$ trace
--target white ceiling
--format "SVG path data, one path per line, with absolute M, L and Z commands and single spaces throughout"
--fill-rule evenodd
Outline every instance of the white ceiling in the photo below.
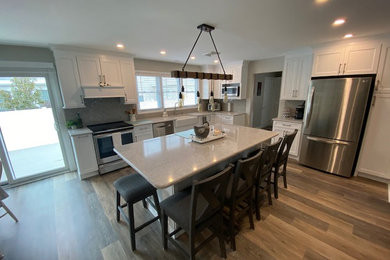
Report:
M 216 27 L 213 34 L 223 62 L 239 60 L 254 60 L 278 56 L 287 51 L 330 41 L 341 40 L 344 34 L 351 33 L 359 37 L 380 34 L 390 33 L 390 0 L 329 0 L 322 4 L 317 4 L 317 0 L 81 0 L 6 0 L 1 2 L 0 13 L 0 43 L 45 46 L 51 44 L 72 45 L 105 50 L 115 50 L 115 44 L 120 41 L 126 46 L 124 51 L 131 53 L 140 58 L 173 61 L 183 63 L 198 33 L 197 25 L 206 23 Z M 194 52 L 197 59 L 189 63 L 198 64 L 211 64 L 213 59 L 201 55 L 214 49 L 208 34 L 203 34 Z M 337 29 L 330 24 L 338 17 L 345 17 L 348 21 Z M 162 49 L 167 50 L 167 55 L 163 56 L 158 52 Z

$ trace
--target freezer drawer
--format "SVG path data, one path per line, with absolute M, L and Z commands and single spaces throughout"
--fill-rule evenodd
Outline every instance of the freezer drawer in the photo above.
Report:
M 335 140 L 304 135 L 302 136 L 301 151 L 299 161 L 301 164 L 320 170 L 347 177 L 351 177 L 357 148 L 357 143 Z

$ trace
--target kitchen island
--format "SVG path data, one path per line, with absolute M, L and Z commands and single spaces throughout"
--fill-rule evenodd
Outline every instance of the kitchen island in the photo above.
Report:
M 272 137 L 277 136 L 276 132 L 247 127 L 231 125 L 215 125 L 215 128 L 224 131 L 226 135 L 224 138 L 210 142 L 202 144 L 194 142 L 189 138 L 184 137 L 178 133 L 146 140 L 121 146 L 115 148 L 114 151 L 136 171 L 158 189 L 162 189 L 174 186 L 174 190 L 179 190 L 191 185 L 194 179 L 200 179 L 213 174 L 222 169 L 231 162 L 233 162 L 254 150 L 259 148 L 264 143 L 270 141 Z

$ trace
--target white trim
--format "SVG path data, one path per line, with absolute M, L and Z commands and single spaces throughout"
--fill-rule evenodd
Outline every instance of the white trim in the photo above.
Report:
M 30 62 L 12 61 L 0 61 L 0 68 L 5 68 L 9 69 L 16 68 L 30 68 L 49 69 L 54 69 L 54 67 L 53 63 L 43 62 Z

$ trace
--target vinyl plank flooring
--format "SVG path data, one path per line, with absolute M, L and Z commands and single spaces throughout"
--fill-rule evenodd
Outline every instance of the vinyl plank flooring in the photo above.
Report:
M 266 202 L 261 209 L 261 221 L 255 221 L 255 230 L 250 230 L 247 218 L 242 219 L 241 230 L 236 238 L 237 251 L 232 251 L 227 243 L 227 259 L 388 259 L 390 255 L 390 205 L 387 201 L 387 185 L 359 177 L 354 177 L 349 179 L 327 174 L 290 162 L 287 169 L 288 189 L 283 188 L 282 179 L 279 179 L 279 197 L 270 207 Z M 21 221 L 15 224 L 8 215 L 0 220 L 0 250 L 6 255 L 5 259 L 60 259 L 100 259 L 104 260 L 131 259 L 184 259 L 183 255 L 170 243 L 167 251 L 162 249 L 160 224 L 156 222 L 137 233 L 137 251 L 133 252 L 130 246 L 129 230 L 124 221 L 117 222 L 115 216 L 115 190 L 112 183 L 120 177 L 135 172 L 129 167 L 111 173 L 80 181 L 75 173 L 70 173 L 7 190 L 11 197 L 4 201 Z M 197 254 L 197 259 L 220 259 L 218 241 L 214 240 Z M 144 209 L 140 202 L 135 205 L 136 226 L 151 217 L 150 212 Z M 187 238 L 185 234 L 178 239 L 183 243 L 187 243 Z

